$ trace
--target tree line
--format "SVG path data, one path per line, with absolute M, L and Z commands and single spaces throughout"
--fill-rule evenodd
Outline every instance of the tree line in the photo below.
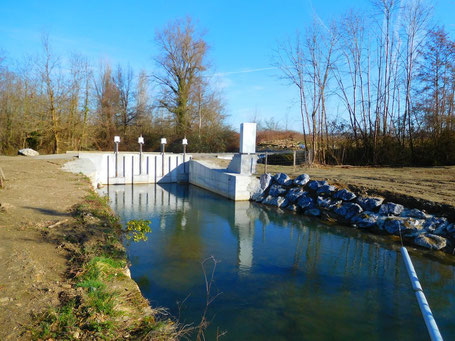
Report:
M 182 151 L 181 140 L 185 137 L 190 140 L 189 151 L 221 151 L 231 148 L 236 136 L 225 123 L 224 105 L 221 96 L 209 82 L 210 68 L 207 59 L 208 46 L 190 18 L 173 21 L 156 33 L 155 41 L 159 52 L 154 59 L 156 67 L 150 74 L 143 70 L 137 73 L 129 66 L 118 65 L 114 67 L 107 62 L 102 62 L 97 65 L 81 54 L 73 54 L 65 59 L 53 52 L 48 35 L 43 35 L 41 54 L 10 62 L 5 53 L 0 53 L 0 153 L 16 155 L 18 149 L 29 147 L 45 153 L 59 153 L 71 150 L 109 150 L 113 148 L 113 136 L 118 135 L 122 138 L 121 149 L 137 150 L 137 139 L 140 134 L 145 138 L 145 150 L 159 150 L 160 137 L 168 137 L 168 150 Z
M 420 165 L 455 164 L 455 129 L 454 104 L 455 82 L 455 43 L 443 27 L 432 25 L 431 8 L 424 0 L 399 1 L 395 0 L 375 0 L 368 13 L 352 10 L 327 25 L 317 18 L 308 26 L 303 34 L 298 33 L 292 38 L 281 42 L 274 51 L 274 64 L 281 72 L 281 77 L 297 89 L 305 145 L 315 161 L 326 163 L 377 164 L 415 164 Z M 344 116 L 331 121 L 335 111 L 344 112 Z
M 301 120 L 302 143 L 314 162 L 331 163 L 409 165 L 455 164 L 455 43 L 443 26 L 432 25 L 431 8 L 425 0 L 373 0 L 367 13 L 351 10 L 327 25 L 318 16 L 303 32 L 279 43 L 273 52 L 274 63 L 282 78 L 296 90 Z M 74 54 L 65 59 L 53 53 L 48 38 L 44 36 L 40 55 L 13 62 L 0 53 L 0 153 L 15 154 L 19 148 L 30 147 L 50 154 L 73 150 L 112 150 L 113 135 L 120 135 L 122 139 L 121 149 L 137 149 L 137 136 L 144 135 L 146 142 L 145 150 L 159 150 L 159 137 L 168 137 L 168 150 L 181 151 L 181 138 L 188 137 L 190 152 L 237 151 L 238 136 L 225 122 L 226 115 L 222 96 L 211 82 L 211 69 L 208 60 L 208 47 L 203 35 L 190 18 L 172 21 L 156 33 L 155 41 L 158 52 L 154 58 L 155 68 L 149 73 L 143 70 L 137 73 L 129 66 L 113 66 L 106 62 L 95 65 L 82 55 Z M 278 129 L 277 121 L 259 119 L 264 129 Z

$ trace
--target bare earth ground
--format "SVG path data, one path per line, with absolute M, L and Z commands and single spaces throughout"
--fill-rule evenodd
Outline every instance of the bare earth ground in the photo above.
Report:
M 58 304 L 58 293 L 69 285 L 63 281 L 66 268 L 65 251 L 46 237 L 43 232 L 50 226 L 63 220 L 71 221 L 70 210 L 73 205 L 81 201 L 89 188 L 88 182 L 80 176 L 60 171 L 61 165 L 68 161 L 60 159 L 36 159 L 21 157 L 10 157 L 0 156 L 0 165 L 6 177 L 6 187 L 0 190 L 0 325 L 0 340 L 17 340 L 25 326 L 29 325 L 33 318 L 31 313 L 43 311 L 50 305 L 54 306 Z
M 293 178 L 303 173 L 307 173 L 312 179 L 321 180 L 325 179 L 330 183 L 369 195 L 379 195 L 385 197 L 389 200 L 404 204 L 413 207 L 424 209 L 431 213 L 442 214 L 455 221 L 455 166 L 435 167 L 371 167 L 337 166 L 296 167 L 288 166 L 282 166 L 268 165 L 267 172 L 272 173 L 284 172 Z M 195 156 L 195 159 L 203 159 L 215 162 L 221 167 L 227 167 L 230 161 L 206 156 Z M 264 173 L 264 165 L 258 163 L 257 170 L 257 175 Z

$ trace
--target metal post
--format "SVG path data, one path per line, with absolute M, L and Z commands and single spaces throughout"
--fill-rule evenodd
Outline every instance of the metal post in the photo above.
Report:
M 123 177 L 125 177 L 125 169 L 126 171 L 125 166 L 125 162 L 126 158 L 127 157 L 123 156 Z
M 164 177 L 165 167 L 165 161 L 164 152 L 162 155 L 162 177 Z
M 115 146 L 115 177 L 118 177 L 118 144 L 116 141 Z
M 144 143 L 144 139 L 141 134 L 141 136 L 138 138 L 139 148 L 139 175 L 143 174 L 142 173 L 142 147 Z
M 147 155 L 146 161 L 147 159 L 146 164 L 146 170 L 148 176 L 149 174 L 149 158 Z
M 158 159 L 156 155 L 155 155 L 154 170 L 155 180 L 155 184 L 157 181 L 157 159 Z
M 118 145 L 120 142 L 121 141 L 120 136 L 114 136 L 115 150 L 115 177 L 118 177 Z
M 183 160 L 184 174 L 186 174 L 186 166 L 185 162 L 186 158 L 186 144 L 184 144 L 183 147 Z
M 139 162 L 139 175 L 143 174 L 142 173 L 142 144 L 140 144 Z
M 132 155 L 132 168 L 131 166 L 132 172 L 131 177 L 132 181 L 132 185 L 134 181 L 134 155 Z
M 296 167 L 296 152 L 294 149 L 293 154 L 293 170 L 295 173 Z
M 183 152 L 183 160 L 184 170 L 184 174 L 186 174 L 186 167 L 185 163 L 186 159 L 186 147 L 188 143 L 188 141 L 186 137 L 185 136 L 183 140 L 182 138 Z
M 109 154 L 107 157 L 107 185 L 109 185 L 109 160 L 110 162 L 109 158 Z
M 407 251 L 405 247 L 401 247 L 401 251 L 406 267 L 412 286 L 417 298 L 421 312 L 423 316 L 429 334 L 432 341 L 441 341 L 443 340 L 436 323 L 419 281 L 411 260 Z
M 268 156 L 268 152 L 265 152 L 265 163 L 264 170 L 264 174 L 267 173 Z
M 164 159 L 165 153 L 165 146 L 167 142 L 167 139 L 165 138 L 161 138 L 161 144 L 162 160 L 162 177 L 164 177 L 165 167 L 165 157 Z

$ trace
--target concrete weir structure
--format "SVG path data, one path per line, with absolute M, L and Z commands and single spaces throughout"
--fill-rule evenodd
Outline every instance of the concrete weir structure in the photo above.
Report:
M 80 163 L 85 165 L 87 172 L 81 171 L 91 179 L 94 186 L 105 185 L 151 183 L 161 183 L 184 182 L 188 182 L 189 162 L 193 156 L 190 155 L 176 154 L 168 153 L 164 154 L 156 153 L 144 153 L 120 152 L 116 155 L 115 153 L 87 152 L 79 152 Z
M 193 184 L 219 194 L 235 201 L 244 200 L 249 200 L 251 196 L 259 186 L 259 180 L 252 175 L 256 172 L 257 156 L 255 155 L 256 143 L 256 123 L 242 123 L 240 130 L 240 153 L 235 154 L 227 169 L 223 169 L 208 161 L 190 161 L 189 183 Z
M 190 183 L 221 195 L 235 201 L 248 200 L 259 186 L 259 181 L 254 175 L 256 168 L 257 158 L 255 154 L 256 140 L 256 123 L 241 123 L 241 134 L 240 153 L 235 154 L 227 169 L 222 169 L 214 163 L 204 160 L 194 160 L 192 155 L 167 153 L 144 153 L 122 152 L 117 153 L 97 152 L 82 152 L 78 154 L 79 159 L 68 163 L 63 167 L 70 171 L 84 174 L 90 178 L 94 187 L 105 185 L 156 183 L 171 183 L 175 182 Z

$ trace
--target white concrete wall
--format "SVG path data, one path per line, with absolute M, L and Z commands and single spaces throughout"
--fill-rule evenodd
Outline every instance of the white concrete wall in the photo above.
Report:
M 256 177 L 245 175 L 231 173 L 227 173 L 225 169 L 219 169 L 215 168 L 208 162 L 191 160 L 190 162 L 189 181 L 190 183 L 216 193 L 233 200 L 250 200 L 251 194 L 259 187 L 259 181 Z
M 87 174 L 95 185 L 100 184 L 104 185 L 109 184 L 153 183 L 188 182 L 189 160 L 193 157 L 190 155 L 186 155 L 184 160 L 183 154 L 174 154 L 168 153 L 164 155 L 164 161 L 162 155 L 157 153 L 143 153 L 142 158 L 140 163 L 139 153 L 119 153 L 117 159 L 114 153 L 87 153 L 81 152 L 78 159 L 85 160 L 90 160 L 93 164 L 97 174 Z
M 185 155 L 185 162 L 182 154 L 164 154 L 164 173 L 163 169 L 163 158 L 161 154 L 155 153 L 143 153 L 140 171 L 139 167 L 139 153 L 119 153 L 116 161 L 114 153 L 90 153 L 80 152 L 78 161 L 71 161 L 75 164 L 64 168 L 77 173 L 81 172 L 90 178 L 94 187 L 99 184 L 104 185 L 127 184 L 188 182 L 236 201 L 249 200 L 251 196 L 259 187 L 259 179 L 253 176 L 231 173 L 224 169 L 215 168 L 216 166 L 204 161 L 193 161 L 191 155 Z M 116 162 L 117 164 L 117 177 L 116 174 Z

